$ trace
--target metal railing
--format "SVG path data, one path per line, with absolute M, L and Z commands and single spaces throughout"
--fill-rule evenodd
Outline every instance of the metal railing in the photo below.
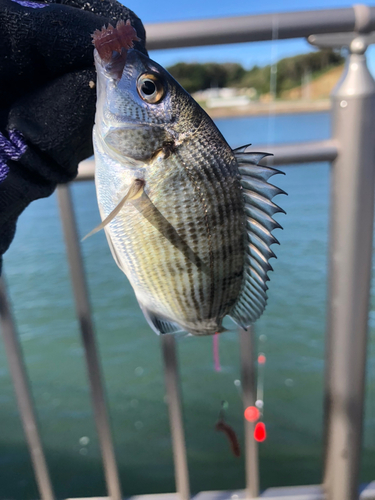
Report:
M 267 160 L 275 165 L 309 162 L 328 161 L 332 163 L 331 221 L 326 376 L 326 446 L 324 487 L 300 491 L 306 499 L 325 497 L 331 500 L 353 500 L 358 498 L 358 477 L 362 431 L 369 289 L 371 272 L 375 173 L 375 153 L 372 135 L 375 128 L 375 84 L 367 69 L 365 55 L 367 39 L 365 34 L 375 29 L 375 7 L 357 5 L 352 8 L 342 9 L 171 23 L 146 26 L 149 49 L 268 40 L 272 39 L 276 29 L 279 38 L 307 37 L 314 34 L 314 43 L 319 44 L 319 33 L 340 33 L 340 43 L 351 46 L 344 77 L 332 97 L 333 140 L 271 147 L 275 157 Z M 58 195 L 77 312 L 84 346 L 93 404 L 109 497 L 115 500 L 122 498 L 96 345 L 74 212 L 68 186 L 58 186 Z M 6 294 L 4 282 L 0 279 L 0 305 L 1 327 L 21 415 L 42 500 L 53 500 L 54 496 L 39 435 L 19 343 Z M 182 500 L 190 498 L 189 479 L 179 385 L 177 355 L 173 336 L 161 336 L 173 447 L 177 493 Z M 255 366 L 253 356 L 253 329 L 240 332 L 243 401 L 245 407 L 254 404 Z M 253 438 L 253 424 L 245 421 L 246 489 L 240 497 L 257 498 L 259 491 L 257 445 Z M 94 162 L 84 162 L 80 167 L 78 180 L 94 179 Z M 197 496 L 214 498 L 215 494 L 202 493 Z

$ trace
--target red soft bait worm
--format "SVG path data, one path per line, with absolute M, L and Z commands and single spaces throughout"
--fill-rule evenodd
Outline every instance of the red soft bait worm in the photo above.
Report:
M 216 423 L 215 428 L 216 430 L 224 433 L 227 437 L 231 447 L 232 452 L 235 457 L 240 457 L 241 453 L 240 451 L 240 447 L 237 436 L 235 432 L 231 426 L 227 424 L 224 420 L 220 420 Z

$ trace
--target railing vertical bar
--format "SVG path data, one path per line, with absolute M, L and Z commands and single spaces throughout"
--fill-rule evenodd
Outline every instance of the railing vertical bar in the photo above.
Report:
M 180 390 L 179 383 L 177 354 L 176 349 L 176 342 L 174 336 L 166 334 L 161 336 L 161 340 L 164 364 L 167 397 L 168 401 L 169 415 L 172 439 L 176 485 L 177 492 L 180 496 L 181 500 L 189 500 L 190 496 L 190 491 L 188 467 L 184 431 Z
M 38 429 L 25 366 L 23 360 L 22 350 L 20 345 L 7 296 L 6 288 L 4 280 L 0 276 L 0 314 L 1 328 L 10 371 L 13 382 L 19 409 L 31 457 L 37 484 L 42 500 L 51 500 L 55 499 L 52 487 Z
M 99 358 L 98 356 L 85 277 L 83 263 L 71 197 L 70 188 L 66 185 L 59 185 L 57 191 L 66 245 L 77 314 L 79 320 L 82 339 L 84 348 L 95 418 L 100 444 L 106 481 L 109 495 L 112 500 L 121 500 L 121 490 L 111 433 Z
M 241 377 L 242 393 L 244 409 L 255 404 L 256 398 L 255 370 L 254 335 L 254 328 L 250 327 L 247 331 L 243 329 L 239 329 L 240 343 Z M 258 445 L 254 438 L 255 423 L 244 419 L 245 425 L 245 460 L 246 486 L 247 498 L 257 498 L 259 494 L 259 474 L 258 451 Z
M 326 446 L 325 485 L 328 500 L 357 500 L 358 494 L 363 420 L 368 318 L 373 240 L 374 192 L 375 180 L 375 151 L 373 134 L 375 129 L 375 83 L 367 68 L 364 53 L 366 46 L 362 38 L 357 38 L 352 44 L 345 74 L 333 95 L 333 132 L 339 146 L 339 155 L 332 166 L 332 179 L 329 295 L 326 382 Z

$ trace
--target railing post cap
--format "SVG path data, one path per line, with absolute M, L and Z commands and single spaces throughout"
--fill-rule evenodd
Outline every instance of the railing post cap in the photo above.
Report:
M 331 96 L 333 100 L 342 99 L 350 99 L 375 95 L 375 82 L 367 66 L 365 53 L 367 46 L 366 40 L 361 36 L 357 36 L 350 44 L 350 53 L 347 59 L 346 65 L 342 76 L 338 83 L 332 92 Z

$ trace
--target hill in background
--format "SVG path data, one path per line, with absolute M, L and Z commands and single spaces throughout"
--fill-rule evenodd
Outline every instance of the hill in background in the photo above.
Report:
M 340 78 L 343 71 L 343 65 L 339 65 L 328 70 L 322 74 L 317 76 L 310 81 L 305 83 L 290 90 L 285 91 L 281 93 L 281 98 L 287 100 L 294 100 L 303 99 L 312 100 L 327 99 Z
M 345 60 L 340 54 L 331 50 L 322 50 L 283 59 L 277 63 L 275 77 L 276 98 L 289 99 L 310 99 L 327 98 L 341 71 Z M 191 93 L 212 88 L 230 88 L 237 89 L 237 94 L 246 93 L 254 100 L 266 101 L 270 94 L 270 87 L 272 66 L 268 65 L 263 67 L 255 66 L 249 70 L 244 69 L 239 63 L 226 63 L 222 64 L 214 63 L 179 63 L 167 68 L 167 69 L 186 90 Z M 319 85 L 314 83 L 319 80 Z M 323 75 L 328 77 L 322 79 Z M 251 88 L 251 93 L 247 92 Z

